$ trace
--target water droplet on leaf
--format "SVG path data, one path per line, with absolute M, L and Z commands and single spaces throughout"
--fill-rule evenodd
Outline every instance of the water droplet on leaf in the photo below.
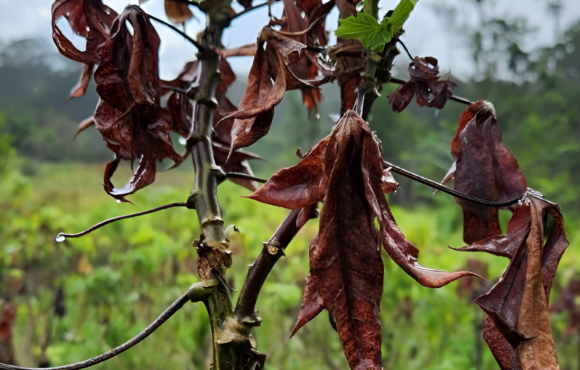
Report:
M 185 146 L 187 144 L 187 140 L 183 137 L 179 137 L 179 142 L 180 144 Z
M 56 236 L 55 241 L 59 243 L 60 243 L 64 241 L 65 241 L 66 237 L 61 234 L 63 233 L 60 233 Z
M 121 203 L 122 201 L 118 199 L 116 201 L 117 203 Z

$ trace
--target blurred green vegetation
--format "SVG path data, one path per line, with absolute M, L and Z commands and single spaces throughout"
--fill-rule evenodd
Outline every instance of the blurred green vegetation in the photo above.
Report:
M 191 243 L 199 232 L 195 213 L 184 209 L 174 209 L 112 224 L 84 237 L 56 243 L 53 238 L 60 231 L 77 232 L 103 219 L 182 200 L 194 181 L 191 171 L 185 169 L 159 174 L 156 183 L 133 197 L 134 205 L 116 203 L 103 192 L 100 185 L 101 165 L 62 164 L 43 164 L 31 175 L 23 175 L 18 169 L 22 162 L 14 160 L 12 168 L 0 184 L 0 229 L 3 296 L 17 304 L 18 312 L 15 328 L 14 341 L 20 365 L 35 366 L 42 358 L 55 365 L 79 361 L 101 353 L 124 342 L 139 332 L 198 279 L 196 272 L 196 255 Z M 474 369 L 474 355 L 481 353 L 481 369 L 495 369 L 496 365 L 488 349 L 477 339 L 483 314 L 454 283 L 436 290 L 420 287 L 385 255 L 385 279 L 382 306 L 384 365 L 386 369 Z M 308 245 L 318 228 L 316 220 L 309 222 L 287 249 L 287 255 L 274 269 L 263 289 L 257 306 L 263 319 L 262 326 L 255 330 L 259 350 L 268 354 L 269 368 L 292 369 L 341 369 L 347 367 L 337 335 L 330 326 L 326 314 L 322 314 L 290 340 L 288 338 L 299 310 L 304 281 L 308 271 Z M 207 315 L 202 304 L 188 304 L 149 338 L 114 360 L 99 365 L 99 369 L 158 369 L 163 368 L 208 369 L 211 353 Z M 489 263 L 487 278 L 496 280 L 507 265 L 507 260 L 491 256 L 453 252 L 446 246 L 461 246 L 461 210 L 449 199 L 437 207 L 405 209 L 394 205 L 393 212 L 405 235 L 421 248 L 420 263 L 432 268 L 454 270 L 465 268 L 468 259 L 475 258 Z M 267 240 L 288 211 L 241 198 L 247 191 L 227 182 L 219 190 L 226 225 L 235 224 L 242 232 L 229 234 L 234 252 L 234 265 L 230 270 L 229 283 L 239 292 L 247 270 L 262 248 L 261 242 Z M 563 370 L 577 368 L 577 336 L 562 336 L 566 321 L 566 313 L 552 317 Z M 571 231 L 571 244 L 561 263 L 552 298 L 556 297 L 568 278 L 579 269 L 580 238 Z
M 78 361 L 100 354 L 136 335 L 197 280 L 196 255 L 190 243 L 200 234 L 195 212 L 173 209 L 109 225 L 85 237 L 57 243 L 53 239 L 60 231 L 77 232 L 109 217 L 136 212 L 185 199 L 192 186 L 194 176 L 188 161 L 175 170 L 158 174 L 155 184 L 130 197 L 135 205 L 117 204 L 101 190 L 103 163 L 112 157 L 95 129 L 87 129 L 73 142 L 76 124 L 93 112 L 97 97 L 92 88 L 86 96 L 63 104 L 78 75 L 78 68 L 49 53 L 40 41 L 24 40 L 0 47 L 0 295 L 18 305 L 14 342 L 20 365 L 33 366 L 49 361 L 52 366 Z M 553 302 L 569 278 L 579 272 L 580 236 L 575 232 L 580 218 L 580 155 L 580 25 L 572 27 L 555 46 L 527 53 L 516 47 L 524 27 L 519 22 L 495 22 L 494 35 L 503 49 L 488 55 L 476 41 L 473 52 L 482 72 L 480 80 L 458 81 L 457 94 L 473 100 L 482 99 L 494 102 L 506 144 L 512 149 L 532 187 L 562 205 L 571 244 L 562 261 L 552 292 Z M 481 311 L 455 283 L 433 291 L 417 284 L 385 256 L 385 283 L 381 309 L 383 322 L 383 360 L 385 369 L 477 369 L 497 369 L 496 363 L 480 339 Z M 337 335 L 332 329 L 324 312 L 289 341 L 298 312 L 308 265 L 308 246 L 318 227 L 315 219 L 302 230 L 273 271 L 257 303 L 264 323 L 255 330 L 259 350 L 268 355 L 268 369 L 347 369 Z M 386 159 L 433 179 L 441 179 L 453 161 L 448 150 L 462 106 L 451 101 L 442 111 L 421 109 L 414 104 L 402 114 L 393 114 L 386 97 L 397 86 L 385 86 L 368 121 L 382 140 Z M 461 211 L 451 198 L 397 176 L 404 189 L 389 198 L 395 217 L 407 237 L 421 248 L 420 263 L 431 268 L 458 270 L 474 258 L 489 263 L 487 278 L 497 280 L 508 261 L 494 256 L 453 252 L 446 246 L 461 247 Z M 211 355 L 207 313 L 201 304 L 188 304 L 148 339 L 97 369 L 208 369 Z M 338 90 L 334 84 L 323 89 L 324 99 L 317 114 L 308 117 L 297 92 L 290 92 L 278 108 L 271 133 L 250 149 L 269 160 L 252 164 L 259 176 L 268 176 L 280 167 L 297 163 L 296 148 L 308 149 L 331 130 L 333 123 L 327 115 L 338 112 Z M 228 182 L 219 188 L 226 225 L 236 224 L 242 234 L 230 234 L 235 262 L 228 278 L 233 287 L 240 290 L 248 268 L 288 211 L 240 198 L 248 192 Z M 563 335 L 567 315 L 553 315 L 553 327 L 562 369 L 578 369 L 579 335 Z M 114 183 L 123 183 L 131 174 L 127 165 L 119 170 Z M 238 101 L 244 87 L 241 82 L 231 88 L 232 101 Z M 406 56 L 399 56 L 398 65 L 406 66 Z M 501 214 L 504 227 L 509 214 Z

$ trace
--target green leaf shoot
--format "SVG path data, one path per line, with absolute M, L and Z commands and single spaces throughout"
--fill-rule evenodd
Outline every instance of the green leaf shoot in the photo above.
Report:
M 364 47 L 373 51 L 382 49 L 386 43 L 390 42 L 394 33 L 400 30 L 414 8 L 418 0 L 401 0 L 393 12 L 392 17 L 384 18 L 380 23 L 371 15 L 363 13 L 359 13 L 355 16 L 351 16 L 340 21 L 340 25 L 335 32 L 336 37 L 345 38 L 358 39 Z

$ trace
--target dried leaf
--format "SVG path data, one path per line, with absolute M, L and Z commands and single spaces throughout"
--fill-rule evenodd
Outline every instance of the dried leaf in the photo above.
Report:
M 522 232 L 523 227 L 512 227 L 503 238 L 488 239 L 485 249 L 472 248 L 475 250 L 484 250 L 494 254 L 502 254 L 511 256 L 510 264 L 496 285 L 486 294 L 476 299 L 476 303 L 484 310 L 516 354 L 518 359 L 509 369 L 558 369 L 558 363 L 548 315 L 549 293 L 559 261 L 568 245 L 562 217 L 558 208 L 551 204 L 535 198 L 528 199 L 517 207 L 512 218 L 511 224 L 516 226 L 528 222 L 527 233 Z M 554 218 L 555 224 L 544 246 L 543 238 L 547 213 Z M 504 368 L 508 356 L 496 354 L 496 348 L 493 353 Z M 493 336 L 494 346 L 505 347 L 496 343 L 500 341 L 495 332 Z M 513 247 L 506 248 L 509 244 Z
M 503 202 L 513 199 L 527 192 L 527 183 L 515 159 L 509 149 L 502 144 L 500 127 L 495 115 L 495 111 L 492 105 L 486 102 L 476 102 L 466 108 L 460 119 L 457 132 L 452 142 L 452 153 L 456 160 L 455 180 L 454 185 L 456 190 L 472 196 L 490 201 Z M 464 221 L 464 240 L 468 243 L 473 243 L 486 238 L 501 234 L 498 217 L 498 209 L 468 201 L 455 199 L 463 207 Z
M 257 45 L 258 49 L 249 75 L 245 93 L 240 103 L 238 111 L 223 118 L 235 118 L 232 130 L 232 151 L 249 146 L 268 133 L 274 114 L 274 108 L 283 98 L 285 91 L 307 87 L 316 87 L 328 81 L 328 78 L 309 80 L 301 79 L 291 71 L 290 66 L 300 60 L 300 55 L 306 45 L 287 37 L 276 31 L 265 28 L 260 34 Z
M 381 344 L 380 300 L 382 295 L 383 265 L 379 250 L 379 237 L 374 225 L 374 213 L 365 196 L 365 180 L 361 166 L 364 162 L 363 149 L 366 133 L 363 126 L 348 113 L 338 124 L 331 135 L 331 140 L 336 141 L 336 159 L 330 173 L 324 205 L 320 218 L 320 229 L 318 243 L 310 252 L 310 273 L 325 306 L 336 325 L 348 361 L 351 369 L 382 369 L 380 348 Z
M 158 56 L 159 38 L 147 15 L 138 6 L 129 6 L 113 23 L 111 37 L 98 50 L 100 63 L 95 75 L 97 90 L 101 98 L 94 117 L 96 127 L 101 133 L 109 148 L 115 152 L 117 159 L 106 168 L 104 182 L 106 191 L 115 198 L 125 202 L 125 196 L 133 193 L 154 181 L 157 161 L 168 158 L 178 163 L 183 159 L 174 151 L 169 133 L 173 125 L 171 115 L 168 110 L 159 106 L 160 81 L 158 77 Z M 139 160 L 139 167 L 123 189 L 115 189 L 110 179 L 116 168 L 119 159 L 130 160 Z M 130 22 L 133 28 L 132 32 L 127 29 L 126 22 Z
M 326 191 L 328 179 L 325 164 L 326 153 L 330 137 L 328 136 L 322 140 L 306 154 L 303 160 L 293 167 L 284 168 L 278 171 L 258 190 L 247 197 L 252 199 L 268 204 L 291 209 L 298 209 L 322 201 Z
M 88 117 L 88 118 L 84 120 L 78 125 L 76 134 L 75 135 L 73 141 L 77 137 L 79 133 L 83 131 L 89 127 L 94 125 L 94 117 Z
M 175 1 L 165 0 L 164 4 L 165 8 L 165 12 L 169 20 L 174 24 L 182 24 L 193 17 L 193 14 L 189 8 L 190 7 L 186 4 Z
M 67 101 L 73 98 L 79 97 L 85 94 L 93 71 L 94 65 L 99 63 L 99 59 L 96 48 L 110 37 L 112 23 L 117 16 L 116 12 L 107 6 L 103 4 L 101 0 L 56 0 L 52 6 L 52 34 L 53 40 L 57 48 L 62 55 L 75 61 L 85 64 L 78 84 L 73 88 Z M 71 28 L 75 34 L 87 39 L 85 51 L 80 51 L 62 32 L 57 26 L 57 22 L 63 17 L 67 20 Z
M 348 361 L 352 369 L 381 369 L 380 354 L 381 336 L 379 306 L 382 290 L 383 267 L 379 249 L 381 241 L 394 260 L 410 275 L 425 286 L 438 287 L 463 276 L 477 276 L 469 272 L 451 273 L 427 269 L 417 264 L 418 249 L 402 235 L 391 215 L 384 194 L 394 188 L 396 183 L 382 166 L 383 160 L 378 145 L 367 123 L 363 121 L 357 113 L 349 110 L 335 126 L 331 134 L 315 146 L 296 166 L 280 170 L 250 198 L 266 203 L 294 209 L 304 208 L 300 212 L 305 214 L 309 206 L 323 199 L 324 203 L 320 219 L 320 231 L 317 239 L 313 240 L 310 251 L 310 271 L 300 314 L 294 333 L 325 308 L 329 312 L 331 322 L 335 323 Z M 375 229 L 374 223 L 375 217 L 379 218 L 381 232 Z
M 410 81 L 403 85 L 398 87 L 388 98 L 395 112 L 400 112 L 406 108 L 414 95 L 419 106 L 424 107 L 431 107 L 441 109 L 445 106 L 447 100 L 451 96 L 456 84 L 448 80 L 444 80 L 440 81 L 438 76 L 439 70 L 437 58 L 429 57 L 421 58 L 417 57 L 409 64 Z
M 488 345 L 501 370 L 520 370 L 519 361 L 517 358 L 517 354 L 511 345 L 499 331 L 490 317 L 486 317 L 484 321 L 483 336 L 484 339 Z
M 107 6 L 103 4 L 101 0 L 56 0 L 52 6 L 52 26 L 53 32 L 52 36 L 57 48 L 62 55 L 68 58 L 84 64 L 96 64 L 100 61 L 97 55 L 97 47 L 104 42 L 110 37 L 112 24 L 117 16 L 116 12 Z M 61 17 L 66 18 L 71 28 L 75 34 L 84 38 L 87 40 L 85 51 L 81 51 L 74 46 L 71 41 L 66 38 L 56 24 Z
M 94 65 L 92 64 L 85 64 L 79 81 L 76 86 L 72 89 L 67 101 L 71 99 L 79 97 L 85 95 L 93 73 Z
M 240 149 L 232 152 L 231 147 L 232 141 L 231 132 L 234 122 L 233 118 L 222 119 L 229 114 L 236 111 L 237 107 L 229 101 L 226 95 L 228 88 L 235 82 L 236 77 L 231 67 L 223 56 L 220 60 L 220 70 L 222 79 L 218 85 L 216 92 L 216 99 L 218 103 L 218 108 L 215 113 L 213 122 L 215 134 L 212 139 L 212 144 L 214 156 L 217 165 L 221 167 L 226 173 L 231 172 L 238 172 L 253 176 L 253 172 L 248 162 L 251 159 L 263 159 L 255 154 L 245 152 Z M 256 191 L 259 186 L 257 182 L 251 180 L 234 178 L 230 178 L 229 180 L 252 191 Z

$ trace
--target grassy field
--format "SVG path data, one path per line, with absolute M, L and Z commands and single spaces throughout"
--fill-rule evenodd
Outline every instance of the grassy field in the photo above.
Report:
M 141 211 L 168 203 L 185 201 L 195 179 L 187 164 L 176 170 L 159 174 L 154 184 L 130 198 L 135 204 L 118 204 L 104 192 L 101 185 L 103 165 L 25 163 L 0 179 L 0 239 L 3 291 L 10 295 L 18 308 L 14 342 L 20 366 L 36 366 L 43 357 L 53 366 L 79 361 L 99 354 L 124 342 L 139 332 L 198 279 L 196 272 L 196 254 L 191 245 L 199 233 L 195 212 L 177 208 L 109 225 L 85 237 L 57 243 L 53 239 L 58 232 L 78 232 L 106 218 Z M 420 287 L 385 255 L 384 292 L 381 307 L 383 327 L 383 361 L 385 369 L 477 369 L 496 369 L 495 360 L 480 339 L 479 326 L 484 318 L 482 312 L 455 283 L 436 290 Z M 267 369 L 346 369 L 347 365 L 337 336 L 324 312 L 292 339 L 288 339 L 298 313 L 308 266 L 308 246 L 318 227 L 317 220 L 311 220 L 287 249 L 287 255 L 274 269 L 261 294 L 258 306 L 263 322 L 255 331 L 259 351 L 268 354 Z M 189 304 L 144 342 L 97 369 L 209 369 L 211 358 L 209 328 L 204 307 L 198 304 Z M 435 208 L 392 209 L 395 217 L 407 237 L 421 249 L 420 262 L 430 268 L 453 270 L 465 268 L 469 258 L 488 262 L 487 279 L 496 280 L 507 265 L 507 259 L 484 255 L 454 252 L 446 247 L 462 247 L 461 210 L 450 197 L 440 194 Z M 247 269 L 288 211 L 241 198 L 248 191 L 227 182 L 218 190 L 226 225 L 235 225 L 242 232 L 229 234 L 235 261 L 228 278 L 235 289 L 241 288 Z M 566 313 L 551 317 L 562 369 L 578 369 L 578 335 L 562 335 L 567 320 Z M 580 239 L 575 231 L 576 220 L 566 218 L 571 245 L 563 258 L 552 295 L 553 302 L 563 286 L 579 269 Z M 124 167 L 114 180 L 121 185 L 130 176 L 130 170 Z M 509 216 L 501 215 L 504 225 Z

